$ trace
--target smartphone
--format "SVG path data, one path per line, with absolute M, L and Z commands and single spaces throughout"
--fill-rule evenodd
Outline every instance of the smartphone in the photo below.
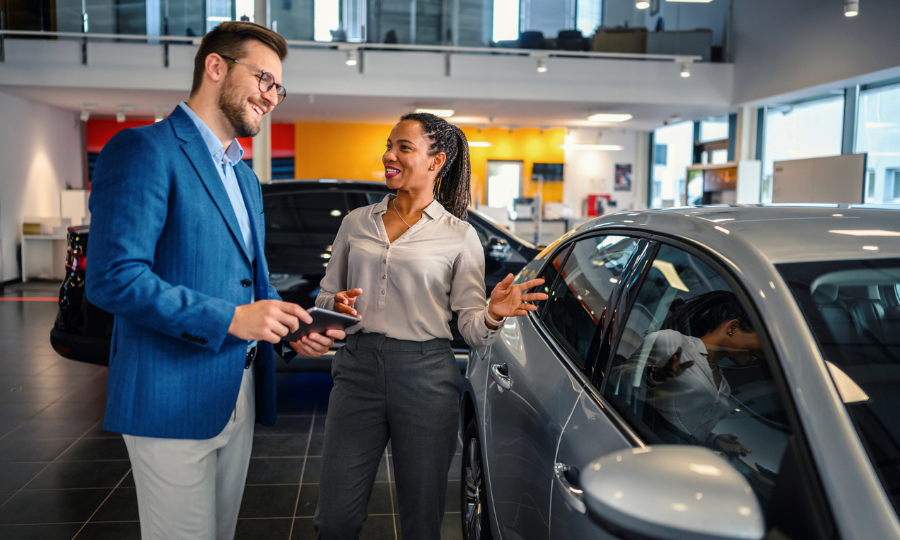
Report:
M 297 341 L 302 337 L 312 333 L 318 333 L 324 335 L 327 330 L 332 329 L 345 329 L 361 322 L 358 318 L 322 308 L 314 307 L 307 310 L 312 319 L 312 323 L 308 324 L 301 320 L 299 328 L 296 332 L 293 332 L 282 338 L 282 341 Z

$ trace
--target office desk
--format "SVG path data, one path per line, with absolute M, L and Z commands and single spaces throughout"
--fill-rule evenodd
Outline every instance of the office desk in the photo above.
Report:
M 21 250 L 21 282 L 26 283 L 29 277 L 43 279 L 62 280 L 65 276 L 65 270 L 67 243 L 67 235 L 31 235 L 23 234 Z

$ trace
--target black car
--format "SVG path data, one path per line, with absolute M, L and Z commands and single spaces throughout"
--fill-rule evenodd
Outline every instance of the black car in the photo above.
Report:
M 265 251 L 270 273 L 270 281 L 285 301 L 295 302 L 305 308 L 312 307 L 329 260 L 331 247 L 344 216 L 354 209 L 381 201 L 391 191 L 382 183 L 359 181 L 314 180 L 286 180 L 262 184 L 266 229 Z M 65 278 L 60 288 L 59 309 L 50 337 L 51 345 L 61 356 L 74 360 L 107 366 L 113 316 L 90 303 L 84 293 L 89 225 L 68 228 L 68 252 Z M 471 208 L 468 221 L 473 225 L 485 250 L 486 272 L 485 279 L 488 292 L 509 273 L 516 273 L 539 252 L 537 248 Z M 330 356 L 317 359 L 308 359 L 288 365 L 279 361 L 279 370 L 330 371 Z M 454 335 L 452 346 L 463 354 L 467 347 L 458 332 L 454 321 L 451 325 Z M 466 359 L 459 355 L 462 370 Z

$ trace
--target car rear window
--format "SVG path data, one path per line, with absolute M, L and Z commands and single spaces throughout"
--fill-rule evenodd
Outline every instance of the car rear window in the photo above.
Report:
M 780 264 L 778 268 L 803 312 L 850 417 L 895 510 L 900 509 L 900 416 L 897 412 L 900 402 L 900 316 L 900 259 L 881 259 Z

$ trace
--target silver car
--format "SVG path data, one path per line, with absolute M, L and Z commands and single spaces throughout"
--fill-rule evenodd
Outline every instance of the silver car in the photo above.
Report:
M 812 207 L 738 206 L 684 208 L 606 215 L 573 230 L 545 250 L 516 276 L 518 282 L 542 276 L 549 298 L 526 317 L 508 319 L 492 346 L 471 351 L 461 401 L 462 465 L 462 522 L 465 539 L 603 539 L 900 538 L 900 228 L 900 210 L 833 205 Z

